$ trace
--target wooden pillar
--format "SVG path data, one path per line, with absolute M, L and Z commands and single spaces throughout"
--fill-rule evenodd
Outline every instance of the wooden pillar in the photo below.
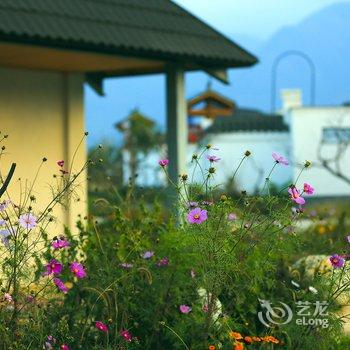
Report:
M 167 136 L 168 154 L 170 162 L 169 167 L 169 177 L 176 183 L 178 183 L 180 174 L 186 173 L 187 143 L 188 133 L 187 112 L 185 94 L 185 72 L 180 66 L 172 65 L 168 67 L 166 78 L 167 117 Z

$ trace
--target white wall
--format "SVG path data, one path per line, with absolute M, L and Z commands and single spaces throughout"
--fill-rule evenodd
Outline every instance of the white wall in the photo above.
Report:
M 300 169 L 298 165 L 302 164 L 305 160 L 310 160 L 313 164 L 302 176 L 299 182 L 307 181 L 315 187 L 315 195 L 324 196 L 339 196 L 350 195 L 350 186 L 343 181 L 332 175 L 321 167 L 315 166 L 319 163 L 317 153 L 322 137 L 322 129 L 326 127 L 346 127 L 350 128 L 350 107 L 299 107 L 290 110 L 286 119 L 289 121 L 291 130 L 292 150 L 292 160 L 295 166 L 293 170 L 293 176 L 295 180 L 298 175 Z M 348 147 L 341 160 L 340 165 L 341 171 L 350 177 L 350 147 Z M 321 147 L 321 154 L 325 157 L 334 158 L 337 148 L 336 144 L 328 144 Z
M 230 133 L 224 133 L 208 135 L 206 141 L 219 149 L 208 153 L 218 155 L 222 159 L 217 165 L 216 182 L 223 185 L 233 174 L 244 154 L 246 150 L 250 150 L 251 154 L 242 165 L 236 176 L 236 183 L 239 190 L 245 190 L 249 192 L 253 192 L 257 186 L 261 188 L 266 177 L 274 164 L 271 154 L 275 151 L 288 158 L 290 157 L 290 141 L 288 132 L 234 132 Z M 278 185 L 282 185 L 291 180 L 292 176 L 292 171 L 290 167 L 277 166 L 271 177 L 271 181 Z

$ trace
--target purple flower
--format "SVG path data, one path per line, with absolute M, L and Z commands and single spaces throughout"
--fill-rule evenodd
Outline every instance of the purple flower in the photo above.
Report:
M 287 166 L 289 165 L 289 161 L 286 158 L 279 154 L 275 152 L 274 153 L 273 151 L 272 156 L 276 163 L 279 163 L 283 165 Z
M 289 195 L 290 193 L 290 198 L 295 202 L 300 205 L 306 204 L 305 203 L 305 199 L 302 197 L 301 196 L 300 192 L 294 187 L 290 187 L 288 190 Z
M 329 259 L 333 267 L 334 268 L 338 269 L 343 267 L 345 263 L 345 259 L 341 256 L 337 254 L 333 254 Z
M 62 291 L 65 295 L 69 290 L 66 286 L 63 281 L 58 278 L 54 278 L 53 281 L 54 283 L 60 291 Z
M 70 271 L 79 279 L 85 278 L 86 277 L 86 273 L 85 269 L 83 265 L 77 262 L 72 262 L 70 265 Z
M 0 234 L 1 240 L 5 247 L 8 247 L 9 245 L 9 238 L 8 238 L 11 234 L 11 232 L 7 229 L 3 229 L 5 230 L 0 230 Z
M 124 269 L 131 269 L 133 266 L 133 264 L 124 262 L 124 263 L 119 264 L 120 267 Z
M 132 341 L 132 337 L 131 333 L 127 330 L 122 330 L 121 329 L 120 334 L 124 339 L 125 341 L 130 342 Z
M 108 331 L 108 326 L 102 322 L 100 321 L 96 321 L 95 323 L 95 327 L 101 331 L 107 333 Z
M 65 163 L 65 161 L 63 160 L 59 160 L 58 162 L 57 160 L 57 164 L 59 167 L 63 167 Z
M 57 275 L 61 273 L 63 268 L 63 265 L 56 260 L 54 259 L 53 259 L 45 266 L 46 270 L 43 275 L 46 276 L 53 274 Z
M 350 243 L 350 235 L 348 235 L 347 238 L 348 243 Z
M 154 254 L 154 252 L 152 251 L 146 251 L 145 253 L 140 256 L 144 259 L 150 259 Z
M 188 213 L 187 218 L 188 222 L 192 224 L 200 224 L 205 221 L 207 220 L 207 210 L 202 210 L 200 207 L 193 209 Z
M 4 201 L 0 203 L 0 212 L 5 210 L 11 202 L 9 201 L 11 200 L 4 200 Z
M 68 248 L 70 245 L 70 243 L 66 240 L 63 238 L 59 238 L 54 240 L 53 240 L 51 244 L 54 249 Z
M 230 213 L 228 216 L 228 220 L 231 221 L 235 221 L 237 219 L 237 215 L 234 213 Z
M 207 155 L 206 157 L 211 163 L 216 162 L 217 162 L 222 159 L 214 155 Z
M 159 260 L 156 264 L 157 267 L 164 267 L 168 266 L 169 262 L 169 261 L 168 257 L 163 257 L 163 258 Z
M 303 189 L 305 193 L 309 195 L 313 195 L 314 193 L 314 189 L 310 184 L 306 183 L 304 183 Z
M 179 309 L 181 313 L 185 314 L 189 314 L 187 313 L 191 312 L 192 308 L 184 304 L 180 305 Z
M 169 164 L 169 160 L 167 159 L 161 159 L 163 160 L 159 160 L 158 164 L 162 167 L 164 167 L 168 165 Z
M 19 219 L 19 223 L 23 228 L 27 229 L 31 229 L 37 226 L 37 218 L 31 213 L 25 213 L 27 214 L 22 214 Z

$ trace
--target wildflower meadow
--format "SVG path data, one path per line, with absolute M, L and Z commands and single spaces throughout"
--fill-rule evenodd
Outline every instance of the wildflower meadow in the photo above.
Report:
M 333 209 L 320 205 L 313 205 L 313 194 L 318 191 L 306 178 L 311 164 L 308 160 L 302 165 L 296 182 L 277 189 L 273 185 L 276 168 L 290 166 L 289 160 L 276 151 L 271 156 L 271 168 L 259 193 L 250 194 L 242 189 L 229 190 L 215 183 L 215 174 L 220 171 L 220 150 L 208 144 L 197 154 L 193 154 L 190 174 L 180 174 L 177 182 L 168 176 L 169 158 L 160 159 L 158 164 L 167 178 L 170 186 L 156 189 L 151 200 L 131 183 L 123 189 L 117 188 L 101 169 L 106 191 L 89 193 L 89 215 L 77 218 L 74 232 L 57 224 L 54 213 L 57 206 L 68 208 L 86 171 L 91 175 L 103 165 L 103 146 L 98 146 L 90 155 L 90 159 L 77 171 L 64 159 L 38 159 L 38 172 L 49 163 L 56 167 L 51 186 L 52 198 L 48 198 L 46 208 L 37 208 L 36 178 L 26 182 L 7 175 L 7 169 L 1 169 L 0 228 L 0 321 L 0 350 L 44 349 L 49 350 L 185 349 L 189 350 L 293 349 L 350 349 L 350 341 L 346 331 L 348 319 L 347 305 L 350 298 L 350 230 L 347 211 L 341 206 Z M 252 153 L 248 150 L 242 154 L 238 167 L 232 170 L 232 184 Z M 20 199 L 11 198 L 11 189 L 21 185 Z M 6 151 L 7 134 L 0 137 L 2 147 L 0 162 Z

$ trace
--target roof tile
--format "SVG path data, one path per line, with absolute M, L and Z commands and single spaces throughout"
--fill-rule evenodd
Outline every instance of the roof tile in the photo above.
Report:
M 219 67 L 244 66 L 252 65 L 257 61 L 255 57 L 177 5 L 168 0 L 56 0 L 0 0 L 0 40 L 37 43 L 37 44 L 61 47 L 67 46 L 94 51 L 105 51 L 110 53 L 142 55 L 148 54 L 158 59 L 179 60 L 188 63 L 193 63 Z

